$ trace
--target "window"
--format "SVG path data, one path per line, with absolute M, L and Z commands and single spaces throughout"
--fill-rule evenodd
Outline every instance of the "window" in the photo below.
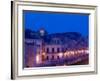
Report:
M 60 51 L 60 49 L 58 47 L 57 50 L 58 54 Z
M 59 56 L 57 56 L 58 61 L 59 60 Z
M 68 48 L 65 49 L 68 50 Z
M 54 60 L 54 54 L 52 57 L 52 60 Z
M 54 53 L 54 48 L 52 48 L 52 53 Z
M 48 57 L 47 55 L 46 60 L 49 60 L 49 56 Z
M 49 53 L 49 48 L 47 48 L 47 53 Z

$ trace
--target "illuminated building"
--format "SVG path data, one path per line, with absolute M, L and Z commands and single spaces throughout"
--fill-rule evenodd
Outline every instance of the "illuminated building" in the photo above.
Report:
M 82 40 L 80 43 L 80 39 L 81 37 L 77 33 L 71 34 L 73 33 L 65 33 L 49 34 L 42 28 L 37 32 L 31 34 L 34 35 L 29 38 L 26 37 L 25 40 L 25 58 L 24 62 L 25 67 L 43 66 L 51 66 L 62 65 L 66 65 L 70 64 L 69 65 L 77 62 L 81 60 L 81 58 L 83 59 L 82 55 L 84 54 L 88 54 L 88 43 L 83 41 Z M 68 59 L 70 60 L 70 57 L 72 60 L 72 56 L 74 60 L 75 58 L 76 60 L 74 61 L 68 61 Z M 74 34 L 78 35 L 76 37 L 78 38 L 75 38 Z M 76 58 L 79 58 L 80 57 L 80 59 L 76 59 Z M 82 42 L 82 46 L 81 43 L 81 42 Z

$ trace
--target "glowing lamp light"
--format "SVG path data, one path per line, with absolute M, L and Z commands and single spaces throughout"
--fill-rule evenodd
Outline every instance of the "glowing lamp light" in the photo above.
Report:
M 73 55 L 74 55 L 74 52 L 73 51 L 69 52 Z
M 41 53 L 44 55 L 45 55 L 45 52 Z
M 69 51 L 68 54 L 68 56 L 71 56 L 73 52 L 71 51 Z
M 78 54 L 82 52 L 80 50 L 76 51 L 78 52 Z
M 70 57 L 70 51 L 68 51 L 67 54 L 68 57 Z
M 65 57 L 67 54 L 67 52 L 65 52 L 64 55 Z
M 40 63 L 40 59 L 38 54 L 36 57 L 36 63 Z
M 74 51 L 75 54 L 78 54 L 78 51 Z
M 68 55 L 71 53 L 68 51 L 67 54 Z
M 84 51 L 85 50 L 80 50 L 79 54 L 80 53 L 83 53 Z
M 59 53 L 59 57 L 62 57 L 63 55 L 63 53 Z

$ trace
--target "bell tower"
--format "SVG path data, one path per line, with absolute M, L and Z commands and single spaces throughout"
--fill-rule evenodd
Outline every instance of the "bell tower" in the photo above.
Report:
M 43 27 L 39 29 L 39 32 L 41 36 L 44 36 L 45 34 L 45 29 Z

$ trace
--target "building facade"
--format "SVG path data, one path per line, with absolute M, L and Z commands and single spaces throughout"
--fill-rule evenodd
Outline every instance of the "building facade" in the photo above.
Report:
M 73 55 L 78 53 L 76 52 L 70 51 L 72 50 L 79 49 L 80 47 L 84 49 L 87 49 L 88 45 L 87 45 L 86 42 L 81 43 L 83 44 L 84 43 L 85 45 L 80 46 L 78 45 L 77 44 L 80 39 L 79 37 L 78 40 L 68 39 L 67 37 L 69 36 L 64 36 L 60 34 L 55 34 L 49 35 L 45 33 L 47 32 L 43 29 L 41 29 L 39 30 L 39 34 L 38 36 L 32 36 L 33 38 L 25 38 L 25 51 L 24 56 L 25 54 L 24 65 L 25 67 L 29 67 L 42 66 L 53 66 L 66 64 L 66 60 L 67 62 L 66 58 L 70 57 L 68 56 L 69 54 Z M 82 52 L 82 49 L 80 53 L 83 53 L 83 54 L 87 52 L 84 51 Z M 33 37 L 37 37 L 35 38 Z M 75 56 L 77 56 L 76 54 Z

